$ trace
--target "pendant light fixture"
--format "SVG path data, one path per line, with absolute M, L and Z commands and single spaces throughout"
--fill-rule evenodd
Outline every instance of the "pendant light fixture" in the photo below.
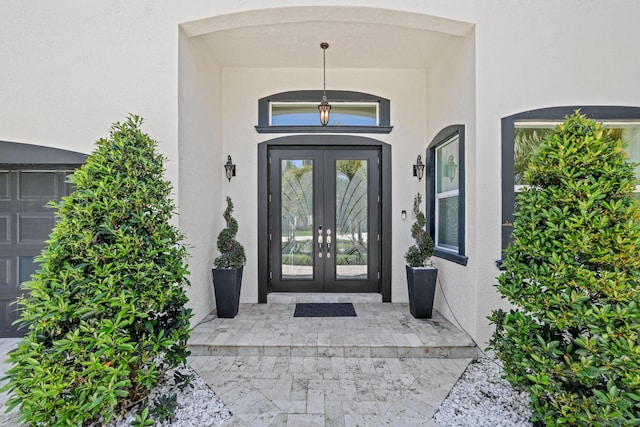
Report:
M 326 50 L 329 46 L 328 42 L 323 42 L 319 45 L 323 50 L 323 97 L 321 103 L 317 106 L 320 113 L 320 122 L 322 126 L 326 126 L 329 121 L 329 115 L 331 108 L 331 106 L 327 100 L 326 93 Z

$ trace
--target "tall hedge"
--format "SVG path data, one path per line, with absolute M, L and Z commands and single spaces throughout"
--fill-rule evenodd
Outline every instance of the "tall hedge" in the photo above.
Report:
M 18 302 L 22 312 L 20 322 L 28 329 L 26 335 L 9 357 L 13 366 L 8 372 L 9 382 L 7 386 L 15 395 L 7 404 L 11 407 L 20 406 L 22 420 L 32 425 L 77 426 L 90 421 L 105 422 L 146 397 L 167 369 L 186 361 L 191 311 L 185 307 L 187 279 L 186 252 L 180 232 L 169 222 L 176 209 L 170 198 L 171 184 L 163 179 L 163 156 L 156 152 L 156 142 L 140 130 L 142 119 L 132 115 L 123 123 L 114 123 L 108 139 L 100 139 L 84 165 L 70 177 L 76 190 L 57 204 L 57 222 L 40 257 L 41 267 L 23 287 L 30 293 Z
M 540 425 L 619 426 L 640 425 L 640 237 L 640 209 L 633 193 L 636 183 L 632 166 L 627 162 L 623 142 L 615 139 L 602 125 L 577 112 L 569 117 L 546 139 L 535 153 L 525 175 L 529 187 L 518 196 L 512 243 L 508 249 L 504 264 L 506 271 L 499 279 L 498 291 L 515 306 L 510 312 L 495 311 L 490 318 L 497 326 L 490 344 L 504 364 L 507 379 L 518 388 L 530 391 L 534 422 Z

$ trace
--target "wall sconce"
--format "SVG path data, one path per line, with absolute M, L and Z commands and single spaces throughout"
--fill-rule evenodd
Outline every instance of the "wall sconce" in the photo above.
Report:
M 456 171 L 457 167 L 458 167 L 454 160 L 454 156 L 450 155 L 447 162 L 443 167 L 443 176 L 449 178 L 451 182 L 455 179 Z
M 326 50 L 329 46 L 329 43 L 324 42 L 319 45 L 323 50 L 323 97 L 321 103 L 317 106 L 320 114 L 320 122 L 322 126 L 326 126 L 329 121 L 329 117 L 331 106 L 327 100 L 326 93 Z
M 417 156 L 416 164 L 413 165 L 413 176 L 417 177 L 420 182 L 422 178 L 423 178 L 425 165 L 423 163 L 421 159 L 421 155 Z
M 236 165 L 232 163 L 232 159 L 230 155 L 228 155 L 228 159 L 225 165 L 224 165 L 226 176 L 230 183 L 231 178 L 236 176 Z

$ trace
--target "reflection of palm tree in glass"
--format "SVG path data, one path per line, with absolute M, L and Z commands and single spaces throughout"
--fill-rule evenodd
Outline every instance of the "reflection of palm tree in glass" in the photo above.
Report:
M 303 241 L 299 243 L 296 239 L 296 231 L 307 232 L 311 230 L 313 220 L 312 211 L 312 164 L 310 160 L 288 160 L 283 162 L 281 199 L 282 203 L 282 228 L 283 234 L 287 229 L 287 239 L 283 243 L 283 253 L 289 253 L 289 264 L 308 264 L 311 259 L 307 260 L 304 251 L 309 252 L 308 256 L 310 257 L 311 245 Z M 303 255 L 298 259 L 294 259 L 295 254 Z
M 527 168 L 532 157 L 533 151 L 541 144 L 545 137 L 553 132 L 553 129 L 549 128 L 516 128 L 515 132 L 514 149 L 514 181 L 515 185 L 525 185 L 524 177 L 524 173 Z
M 311 175 L 312 165 L 306 161 L 300 161 L 301 165 L 297 166 L 291 161 L 287 161 L 283 173 L 282 198 L 282 204 L 283 216 L 286 214 L 297 229 L 306 229 L 310 227 L 309 221 L 312 217 L 311 188 Z
M 336 190 L 336 237 L 339 239 L 350 238 L 350 245 L 345 250 L 345 255 L 339 263 L 352 264 L 352 257 L 355 257 L 355 263 L 360 264 L 366 263 L 366 243 L 363 238 L 363 232 L 367 232 L 367 173 L 364 160 L 337 160 L 336 165 L 337 177 Z

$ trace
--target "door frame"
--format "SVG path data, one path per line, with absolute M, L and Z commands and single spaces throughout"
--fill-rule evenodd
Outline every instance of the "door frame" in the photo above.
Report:
M 290 148 L 299 147 L 303 148 L 322 147 L 351 147 L 355 149 L 367 147 L 378 148 L 380 152 L 380 226 L 381 230 L 380 277 L 380 291 L 383 302 L 391 302 L 391 261 L 392 235 L 391 224 L 392 214 L 391 203 L 392 199 L 391 188 L 391 145 L 378 140 L 366 137 L 351 135 L 307 135 L 286 136 L 272 139 L 258 144 L 258 270 L 258 303 L 267 303 L 267 295 L 271 292 L 269 272 L 269 189 L 268 182 L 269 176 L 268 154 L 270 149 L 276 147 Z

